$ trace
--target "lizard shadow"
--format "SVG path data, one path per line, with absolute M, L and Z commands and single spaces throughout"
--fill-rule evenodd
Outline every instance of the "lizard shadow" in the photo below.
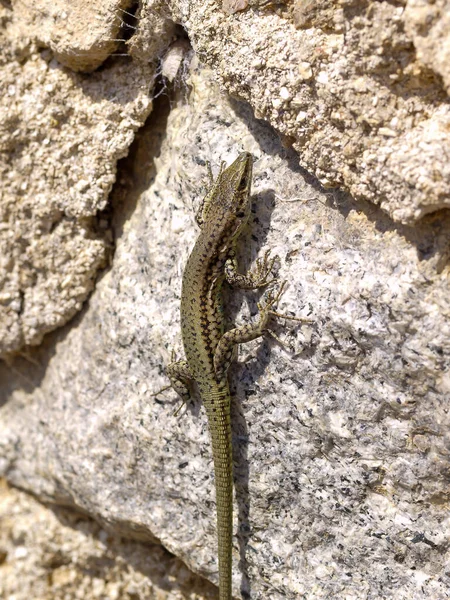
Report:
M 239 571 L 241 575 L 241 594 L 244 599 L 251 597 L 251 580 L 249 576 L 249 563 L 247 558 L 248 552 L 251 548 L 252 531 L 250 526 L 251 506 L 249 485 L 250 477 L 250 471 L 253 461 L 249 459 L 249 446 L 251 442 L 252 432 L 251 422 L 247 420 L 245 406 L 251 403 L 254 396 L 258 396 L 257 383 L 271 361 L 272 347 L 278 343 L 265 336 L 258 344 L 253 360 L 246 362 L 238 362 L 231 367 L 230 387 L 232 402 L 231 408 L 233 443 L 234 482 L 238 512 L 238 531 L 237 535 L 239 550 Z
M 251 426 L 247 421 L 244 408 L 246 401 L 257 394 L 255 387 L 256 381 L 263 373 L 270 360 L 271 341 L 264 340 L 257 349 L 256 358 L 250 366 L 244 362 L 233 365 L 230 369 L 232 375 L 230 388 L 232 401 L 231 408 L 233 448 L 234 483 L 238 513 L 238 529 L 237 536 L 239 551 L 239 571 L 241 575 L 241 582 L 240 591 L 243 599 L 251 598 L 251 580 L 249 576 L 249 563 L 247 557 L 248 551 L 251 547 L 252 530 L 250 525 L 251 507 L 249 487 L 250 474 L 249 445 L 251 437 Z

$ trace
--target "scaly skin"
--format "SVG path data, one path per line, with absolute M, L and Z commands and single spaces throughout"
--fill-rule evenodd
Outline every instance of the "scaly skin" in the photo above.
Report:
M 196 382 L 207 414 L 213 453 L 216 491 L 219 570 L 219 600 L 230 600 L 232 593 L 232 485 L 233 481 L 230 412 L 230 394 L 226 374 L 235 345 L 261 336 L 267 328 L 267 322 L 279 295 L 268 295 L 257 322 L 233 329 L 224 334 L 221 300 L 221 287 L 225 277 L 231 284 L 246 288 L 255 288 L 265 286 L 273 280 L 270 276 L 275 259 L 268 260 L 268 252 L 257 264 L 255 272 L 247 275 L 237 274 L 234 256 L 235 243 L 247 221 L 250 211 L 250 193 L 252 170 L 252 155 L 243 152 L 227 169 L 221 171 L 201 207 L 197 220 L 201 227 L 201 232 L 187 262 L 183 277 L 181 301 L 181 328 L 186 360 L 169 365 L 167 371 L 172 385 L 186 402 L 189 397 L 189 387 L 192 380 Z

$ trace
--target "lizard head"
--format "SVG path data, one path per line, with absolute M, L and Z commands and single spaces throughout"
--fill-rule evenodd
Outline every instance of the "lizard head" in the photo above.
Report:
M 218 241 L 220 248 L 219 253 L 227 252 L 233 242 L 239 235 L 248 220 L 251 206 L 250 197 L 253 157 L 250 153 L 243 151 L 231 165 L 221 171 L 205 199 L 202 217 L 203 224 L 202 229 L 205 235 L 209 235 Z
M 221 173 L 218 184 L 220 189 L 219 195 L 222 209 L 227 216 L 235 221 L 236 229 L 236 236 L 247 221 L 250 213 L 251 204 L 250 199 L 252 172 L 253 158 L 251 154 L 247 152 L 242 152 L 234 162 Z

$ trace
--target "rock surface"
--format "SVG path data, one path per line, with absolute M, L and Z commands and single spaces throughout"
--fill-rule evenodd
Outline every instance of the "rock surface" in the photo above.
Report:
M 189 104 L 177 103 L 166 118 L 155 112 L 126 163 L 112 199 L 117 245 L 112 266 L 97 284 L 85 311 L 71 327 L 49 339 L 33 356 L 39 367 L 20 359 L 4 370 L 0 468 L 12 482 L 44 497 L 78 507 L 127 535 L 154 536 L 196 570 L 216 580 L 213 480 L 205 414 L 196 403 L 180 419 L 172 416 L 178 402 L 173 394 L 150 397 L 167 382 L 161 370 L 173 347 L 180 352 L 178 304 L 183 267 L 196 234 L 192 206 L 200 199 L 206 159 L 230 161 L 243 147 L 255 154 L 255 211 L 253 225 L 239 246 L 245 262 L 272 247 L 282 259 L 280 276 L 292 282 L 279 310 L 313 318 L 313 323 L 276 330 L 294 348 L 290 352 L 270 341 L 247 344 L 231 374 L 236 398 L 233 407 L 237 500 L 236 515 L 235 586 L 257 598 L 294 598 L 302 594 L 312 595 L 317 584 L 323 593 L 357 594 L 363 588 L 375 598 L 388 591 L 413 596 L 418 566 L 428 594 L 442 593 L 445 561 L 448 419 L 444 398 L 450 390 L 446 366 L 449 354 L 448 274 L 439 263 L 447 244 L 448 220 L 433 218 L 414 228 L 398 227 L 380 210 L 338 194 L 328 195 L 295 168 L 295 156 L 281 149 L 271 131 L 253 119 L 247 109 L 220 99 L 213 83 L 203 71 L 192 73 Z M 256 306 L 245 294 L 228 291 L 226 305 L 229 319 L 251 318 Z
M 248 2 L 246 8 L 229 15 L 228 4 L 224 14 L 218 2 L 197 3 L 186 0 L 172 0 L 171 5 L 176 18 L 185 26 L 196 51 L 203 61 L 213 67 L 226 90 L 251 104 L 257 117 L 270 122 L 299 153 L 300 164 L 314 174 L 325 187 L 343 185 L 356 197 L 366 199 L 382 207 L 396 222 L 413 223 L 426 214 L 450 206 L 450 109 L 442 77 L 448 68 L 449 34 L 447 2 L 442 0 L 432 7 L 426 2 L 387 2 L 362 2 L 355 0 L 308 2 L 303 1 L 274 3 Z M 412 35 L 407 34 L 405 18 Z
M 432 2 L 425 0 L 408 0 L 405 10 L 405 30 L 412 40 L 417 53 L 418 60 L 424 65 L 428 67 L 435 73 L 442 77 L 447 94 L 450 92 L 450 0 L 440 0 Z
M 445 598 L 449 587 L 448 554 L 450 347 L 449 256 L 450 222 L 448 210 L 422 216 L 447 204 L 448 137 L 437 143 L 448 114 L 443 83 L 412 60 L 412 42 L 403 31 L 401 6 L 379 2 L 369 6 L 342 2 L 341 26 L 333 3 L 321 2 L 314 10 L 299 2 L 275 9 L 250 2 L 204 3 L 204 9 L 172 1 L 173 18 L 184 25 L 202 61 L 212 64 L 214 72 L 201 67 L 183 43 L 167 50 L 160 67 L 174 83 L 170 102 L 163 95 L 120 167 L 109 210 L 100 239 L 103 251 L 110 227 L 116 243 L 110 266 L 97 280 L 88 304 L 75 320 L 0 368 L 0 474 L 44 499 L 81 509 L 117 533 L 162 544 L 211 581 L 217 581 L 213 477 L 206 418 L 197 401 L 179 419 L 172 416 L 178 401 L 172 392 L 151 397 L 167 383 L 163 370 L 174 348 L 180 354 L 178 309 L 182 270 L 197 233 L 193 215 L 204 190 L 207 159 L 216 170 L 222 159 L 228 163 L 243 149 L 255 155 L 254 210 L 251 226 L 240 241 L 240 261 L 247 267 L 269 247 L 280 256 L 280 278 L 290 281 L 279 310 L 311 319 L 312 323 L 275 326 L 288 349 L 269 339 L 245 345 L 230 373 L 233 391 L 233 431 L 236 489 L 234 557 L 234 590 L 242 598 L 283 600 L 287 598 Z M 250 107 L 222 95 L 215 81 L 242 98 L 286 136 L 285 143 L 301 149 L 300 160 L 328 185 L 340 177 L 359 199 L 326 188 L 298 166 L 299 156 L 280 145 L 276 132 L 252 115 Z M 57 205 L 77 223 L 98 217 L 106 202 L 108 183 L 101 194 L 88 187 L 75 204 L 62 194 Z M 255 318 L 257 295 L 225 290 L 227 324 Z M 160 1 L 140 5 L 138 14 L 145 27 L 170 32 Z M 302 76 L 293 86 L 310 112 L 291 129 L 293 99 L 283 78 L 294 70 Z M 157 46 L 138 32 L 129 45 L 141 68 Z M 119 57 L 94 74 L 82 76 L 84 85 L 103 76 L 106 94 L 112 84 L 107 74 L 124 63 Z M 389 119 L 374 129 L 367 123 L 370 102 Z M 375 155 L 390 147 L 383 171 L 372 168 L 367 149 Z M 25 185 L 49 185 L 44 171 L 32 171 Z M 118 151 L 103 156 L 106 173 L 114 174 Z M 394 172 L 393 150 L 399 152 L 408 170 Z M 346 44 L 327 54 L 334 36 L 343 36 Z M 402 111 L 408 102 L 418 109 L 409 122 Z M 30 228 L 29 236 L 38 245 L 46 236 Z M 337 68 L 354 59 L 346 79 Z M 308 63 L 307 55 L 320 50 L 318 62 Z M 258 47 L 265 60 L 258 67 L 254 53 Z M 398 117 L 398 136 L 392 135 L 392 118 Z M 345 109 L 343 122 L 332 115 L 337 111 Z M 45 53 L 32 59 L 42 68 Z M 357 69 L 363 90 L 354 85 Z M 286 103 L 274 103 L 274 90 Z M 128 144 L 136 123 L 126 130 Z M 117 103 L 126 116 L 131 108 Z M 421 163 L 421 179 L 413 161 Z
M 1 188 L 0 203 L 0 355 L 19 351 L 26 345 L 40 343 L 44 334 L 64 324 L 78 312 L 92 289 L 100 268 L 105 266 L 107 249 L 111 244 L 108 214 L 101 214 L 107 206 L 108 195 L 115 180 L 117 160 L 126 155 L 136 130 L 142 125 L 151 108 L 149 82 L 154 76 L 154 67 L 120 57 L 89 77 L 64 69 L 48 51 L 38 52 L 25 22 L 21 21 L 9 10 L 0 5 L 0 44 L 4 51 L 0 59 L 0 163 Z
M 299 161 L 327 187 L 340 183 L 358 197 L 379 204 L 396 221 L 410 223 L 449 204 L 450 192 L 449 107 L 446 93 L 448 76 L 449 28 L 445 0 L 430 5 L 419 0 L 402 3 L 306 2 L 263 4 L 255 1 L 196 4 L 180 0 L 148 0 L 136 6 L 127 0 L 61 2 L 14 0 L 13 10 L 1 6 L 3 56 L 0 67 L 0 85 L 6 92 L 0 105 L 0 171 L 4 180 L 0 205 L 2 223 L 0 275 L 0 357 L 40 342 L 44 334 L 65 323 L 80 310 L 106 257 L 109 227 L 103 211 L 114 179 L 117 159 L 126 153 L 136 131 L 150 111 L 152 90 L 156 69 L 167 76 L 166 66 L 176 69 L 175 53 L 167 49 L 175 34 L 175 21 L 183 24 L 201 60 L 213 67 L 224 89 L 250 103 L 258 117 L 268 120 L 299 153 Z M 103 67 L 89 77 L 72 72 L 91 69 Z M 180 72 L 186 69 L 181 55 Z M 126 57 L 127 48 L 134 61 Z
M 122 600 L 214 600 L 215 588 L 203 579 L 190 573 L 182 563 L 157 544 L 144 544 L 127 540 L 104 530 L 92 519 L 60 507 L 46 507 L 27 494 L 9 487 L 0 479 L 0 598 L 7 600 Z
M 125 40 L 133 31 L 133 15 L 128 11 L 133 4 L 132 0 L 78 0 L 74 3 L 63 0 L 14 0 L 14 8 L 15 16 L 22 29 L 22 36 L 26 35 L 42 46 L 50 48 L 58 62 L 75 71 L 92 71 L 99 67 L 109 56 L 118 50 L 121 40 Z

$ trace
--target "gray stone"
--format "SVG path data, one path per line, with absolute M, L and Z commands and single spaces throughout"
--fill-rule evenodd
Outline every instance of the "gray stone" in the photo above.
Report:
M 205 71 L 192 71 L 189 103 L 173 106 L 166 120 L 156 113 L 140 135 L 112 198 L 117 245 L 111 267 L 98 282 L 87 306 L 78 319 L 33 352 L 34 365 L 19 359 L 4 369 L 4 404 L 1 412 L 0 467 L 10 481 L 44 498 L 79 508 L 109 526 L 128 535 L 159 540 L 196 571 L 217 582 L 213 473 L 205 413 L 196 401 L 180 418 L 172 415 L 179 402 L 171 391 L 152 397 L 167 381 L 162 371 L 173 347 L 180 354 L 178 309 L 182 270 L 195 238 L 194 209 L 202 194 L 206 160 L 230 162 L 243 148 L 255 154 L 254 221 L 240 242 L 241 259 L 248 264 L 270 247 L 280 256 L 280 278 L 289 280 L 289 288 L 279 307 L 281 311 L 312 319 L 311 323 L 275 327 L 288 349 L 269 339 L 242 346 L 238 363 L 231 370 L 236 489 L 234 590 L 250 589 L 252 598 L 294 598 L 317 594 L 375 598 L 398 594 L 413 599 L 418 580 L 429 597 L 440 597 L 446 588 L 446 503 L 448 484 L 448 279 L 441 263 L 446 244 L 449 221 L 431 217 L 413 228 L 394 224 L 383 211 L 335 192 L 325 192 L 295 166 L 295 154 L 280 147 L 271 129 L 253 120 L 247 107 L 222 99 Z M 253 317 L 257 295 L 226 290 L 226 319 L 240 322 Z M 166 132 L 160 148 L 155 146 L 159 132 Z
M 126 155 L 136 130 L 142 125 L 151 108 L 149 81 L 154 77 L 154 68 L 143 62 L 131 63 L 130 59 L 118 58 L 103 69 L 87 77 L 64 68 L 46 51 L 40 52 L 27 36 L 31 34 L 28 24 L 0 5 L 0 18 L 4 26 L 0 32 L 3 53 L 0 65 L 0 161 L 1 188 L 0 197 L 0 356 L 19 351 L 26 345 L 39 344 L 46 333 L 61 326 L 78 313 L 92 289 L 99 271 L 105 264 L 111 242 L 107 214 L 101 215 L 108 203 L 108 195 L 115 180 L 117 160 Z M 20 0 L 16 7 L 24 7 Z
M 97 523 L 86 516 L 61 507 L 43 505 L 31 496 L 8 486 L 0 479 L 0 597 L 11 600 L 27 600 L 31 599 L 48 600 L 70 599 L 89 600 L 146 600 L 153 598 L 160 600 L 213 600 L 216 596 L 216 588 L 203 579 L 189 572 L 184 564 L 157 544 L 146 544 L 124 539 L 105 530 Z
M 39 55 L 8 9 L 0 9 L 9 36 L 4 79 L 29 72 L 28 87 L 42 104 L 28 117 L 23 158 L 35 168 L 16 172 L 1 201 L 11 208 L 22 184 L 30 191 L 26 223 L 16 216 L 2 230 L 7 237 L 2 267 L 8 274 L 1 289 L 29 295 L 26 305 L 34 308 L 37 334 L 26 338 L 26 344 L 37 343 L 45 332 L 64 323 L 79 310 L 98 276 L 88 303 L 69 324 L 46 336 L 40 346 L 9 357 L 0 370 L 0 474 L 38 497 L 86 512 L 106 528 L 140 540 L 159 541 L 194 570 L 217 582 L 213 472 L 206 418 L 198 400 L 174 417 L 179 400 L 169 391 L 153 396 L 168 383 L 163 371 L 173 348 L 179 356 L 179 301 L 182 271 L 197 233 L 193 215 L 205 189 L 207 159 L 216 169 L 245 149 L 255 156 L 254 215 L 239 244 L 240 262 L 247 267 L 269 247 L 280 256 L 280 279 L 290 283 L 278 309 L 312 322 L 277 324 L 274 331 L 284 345 L 269 337 L 244 346 L 230 372 L 233 395 L 233 430 L 236 494 L 234 556 L 234 591 L 252 599 L 321 598 L 444 598 L 448 592 L 449 379 L 449 215 L 436 209 L 448 206 L 448 101 L 442 82 L 415 54 L 402 6 L 381 2 L 368 6 L 346 1 L 338 10 L 324 0 L 318 10 L 307 3 L 268 5 L 254 1 L 199 4 L 173 1 L 165 6 L 157 0 L 139 6 L 141 28 L 128 44 L 136 63 L 117 57 L 92 75 L 75 75 L 61 69 L 45 50 Z M 168 48 L 160 60 L 177 91 L 167 102 L 163 96 L 123 163 L 109 201 L 111 220 L 103 215 L 119 157 L 124 155 L 149 109 L 156 49 Z M 258 295 L 225 289 L 226 326 L 255 318 Z M 51 96 L 46 87 L 54 78 L 69 107 L 67 130 L 50 119 Z M 198 57 L 169 44 L 172 21 L 166 22 L 168 11 L 187 31 Z M 24 339 L 24 310 L 5 299 L 17 314 L 17 331 L 3 348 L 19 350 Z M 9 144 L 25 110 L 18 107 L 2 141 Z M 95 143 L 104 118 L 114 125 L 103 146 Z M 99 274 L 110 238 L 116 241 L 108 270 Z M 322 186 L 298 162 L 327 186 L 340 182 L 358 198 Z M 76 147 L 66 154 L 58 145 L 62 129 Z M 89 183 L 72 197 L 73 175 Z M 249 102 L 243 105 L 220 92 L 225 90 Z M 48 165 L 61 168 L 54 186 Z M 156 41 L 146 37 L 153 27 L 163 36 Z M 51 208 L 38 202 L 42 188 Z
M 441 0 L 432 4 L 415 0 L 403 4 L 384 1 L 365 3 L 348 0 L 339 3 L 323 0 L 319 3 L 302 1 L 277 3 L 248 2 L 247 8 L 229 16 L 228 2 L 224 13 L 217 2 L 198 3 L 187 0 L 171 0 L 173 14 L 186 28 L 193 46 L 201 60 L 213 68 L 222 86 L 231 94 L 250 103 L 257 117 L 268 121 L 298 151 L 300 164 L 314 174 L 325 187 L 342 185 L 358 198 L 366 199 L 380 206 L 396 221 L 412 224 L 427 214 L 450 206 L 450 112 L 447 95 L 449 38 L 448 0 Z

